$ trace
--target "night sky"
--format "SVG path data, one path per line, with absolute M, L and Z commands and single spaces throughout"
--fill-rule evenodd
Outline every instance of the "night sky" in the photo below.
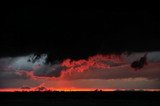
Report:
M 160 48 L 159 44 L 160 38 L 158 37 L 160 33 L 160 12 L 156 9 L 144 9 L 110 8 L 96 9 L 90 8 L 86 9 L 82 8 L 80 9 L 74 8 L 70 9 L 66 8 L 55 8 L 46 2 L 40 3 L 23 3 L 21 6 L 14 2 L 4 3 L 4 7 L 1 7 L 0 36 L 0 77 L 1 81 L 0 88 L 13 88 L 25 86 L 35 87 L 42 84 L 49 87 L 75 87 L 79 88 L 83 87 L 90 88 L 116 88 L 114 89 L 123 88 L 154 88 L 159 89 L 160 87 L 158 75 L 159 75 L 160 61 Z M 58 79 L 65 81 L 70 81 L 69 85 L 62 84 Z M 53 83 L 49 82 L 47 78 L 53 78 Z M 33 83 L 32 81 L 35 77 L 39 79 Z M 83 84 L 86 79 L 88 85 L 84 86 Z M 97 85 L 93 86 L 93 82 L 97 81 Z M 135 85 L 139 80 L 139 86 Z M 18 80 L 21 83 L 14 83 Z M 104 84 L 108 82 L 108 86 Z M 131 81 L 134 85 L 130 84 Z M 112 81 L 115 84 L 111 84 Z M 122 85 L 118 85 L 120 82 Z M 59 82 L 60 85 L 56 84 Z
M 49 53 L 61 59 L 70 57 L 75 59 L 78 58 L 85 58 L 91 55 L 94 55 L 98 53 L 121 53 L 125 51 L 131 51 L 129 52 L 138 51 L 155 51 L 160 50 L 158 43 L 159 39 L 160 40 L 158 36 L 160 32 L 159 30 L 160 26 L 160 13 L 155 9 L 136 9 L 116 8 L 94 9 L 80 9 L 72 8 L 74 9 L 58 8 L 54 8 L 46 3 L 26 3 L 20 6 L 13 5 L 12 3 L 7 3 L 1 14 L 1 34 L 0 38 L 1 48 L 3 52 L 1 52 L 1 56 L 6 55 L 16 55 L 35 52 L 40 53 Z

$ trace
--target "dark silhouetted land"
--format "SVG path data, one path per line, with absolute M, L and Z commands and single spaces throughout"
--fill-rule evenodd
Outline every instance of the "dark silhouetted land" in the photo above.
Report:
M 1 106 L 7 106 L 5 105 L 12 106 L 32 106 L 30 105 L 39 106 L 52 106 L 50 105 L 57 106 L 65 106 L 63 105 L 72 106 L 85 106 L 83 105 L 92 106 L 117 106 L 115 105 L 122 106 L 159 106 L 160 104 L 160 92 L 140 92 L 126 91 L 104 92 L 94 92 L 96 91 L 90 92 L 85 92 L 87 91 L 83 92 L 1 92 L 0 95 L 1 102 Z

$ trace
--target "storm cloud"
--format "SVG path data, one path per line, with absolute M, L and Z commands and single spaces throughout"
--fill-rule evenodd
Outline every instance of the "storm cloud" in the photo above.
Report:
M 53 62 L 53 64 L 48 64 L 46 63 L 47 57 L 46 53 L 39 56 L 41 58 L 37 58 L 33 61 L 35 62 L 28 60 L 30 59 L 34 59 L 36 55 L 32 54 L 26 56 L 12 57 L 5 57 L 0 59 L 0 80 L 1 84 L 0 87 L 6 87 L 13 86 L 18 87 L 16 86 L 22 87 L 22 82 L 31 81 L 35 82 L 36 83 L 31 86 L 36 85 L 37 85 L 37 81 L 42 79 L 44 78 L 48 78 L 69 80 L 92 79 L 100 79 L 107 80 L 116 79 L 114 80 L 121 79 L 128 79 L 143 78 L 155 80 L 160 80 L 159 78 L 160 68 L 160 52 L 148 52 L 145 58 L 145 61 L 143 61 L 143 67 L 139 68 L 141 69 L 137 71 L 133 70 L 136 68 L 131 66 L 132 63 L 141 61 L 146 53 L 147 52 L 143 53 L 133 53 L 129 55 L 125 53 L 124 53 L 117 55 L 114 54 L 110 55 L 105 54 L 107 55 L 98 54 L 94 56 L 89 57 L 86 59 L 82 59 L 76 60 L 66 59 L 61 62 Z M 14 81 L 18 81 L 16 80 L 22 81 L 20 85 L 14 82 Z
M 136 70 L 140 69 L 144 67 L 144 65 L 147 65 L 147 56 L 146 58 L 147 54 L 146 54 L 138 60 L 133 62 L 131 65 L 131 67 L 135 69 Z
M 55 64 L 51 66 L 47 65 L 48 66 L 41 66 L 34 69 L 33 75 L 40 77 L 59 77 L 61 73 L 62 70 L 66 68 L 64 67 L 59 64 Z
M 103 55 L 99 54 L 94 56 L 88 57 L 88 59 L 73 60 L 69 59 L 64 60 L 61 62 L 57 62 L 53 64 L 46 64 L 47 57 L 46 53 L 41 55 L 33 61 L 27 61 L 30 59 L 34 59 L 36 56 L 33 54 L 27 56 L 13 57 L 4 58 L 0 59 L 0 64 L 1 72 L 0 70 L 1 75 L 0 78 L 8 78 L 8 76 L 13 76 L 9 78 L 20 78 L 21 75 L 22 77 L 26 78 L 30 78 L 25 76 L 29 75 L 26 73 L 33 73 L 33 76 L 42 77 L 60 77 L 62 73 L 68 73 L 72 74 L 75 73 L 79 73 L 79 75 L 82 73 L 86 73 L 90 72 L 91 76 L 95 76 L 93 74 L 97 71 L 97 75 L 103 71 L 106 72 L 114 73 L 114 70 L 118 70 L 116 71 L 120 76 L 122 72 L 125 78 L 126 75 L 122 71 L 126 71 L 126 73 L 130 73 L 132 69 L 130 68 L 144 68 L 144 65 L 148 64 L 149 65 L 147 71 L 148 69 L 152 70 L 151 64 L 155 65 L 156 64 L 160 62 L 160 52 L 148 52 L 147 56 L 146 53 L 133 53 L 129 55 L 129 56 L 123 53 L 124 54 L 118 55 Z M 140 65 L 142 64 L 142 67 L 138 66 L 139 65 Z M 160 65 L 156 65 L 157 68 Z M 109 74 L 103 74 L 107 76 Z M 136 64 L 133 63 L 137 63 L 137 64 L 137 66 L 135 66 Z M 138 63 L 142 63 L 140 64 L 138 64 Z M 134 75 L 134 73 L 131 74 Z M 118 76 L 115 77 L 118 78 Z

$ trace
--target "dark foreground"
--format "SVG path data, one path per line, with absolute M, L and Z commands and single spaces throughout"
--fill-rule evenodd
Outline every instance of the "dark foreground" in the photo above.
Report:
M 118 106 L 159 106 L 160 104 L 160 92 L 1 92 L 0 95 L 0 99 L 1 101 L 0 106 L 24 106 L 34 105 L 35 106 L 52 106 L 50 105 L 57 106 L 61 106 L 65 105 L 70 106 L 86 106 L 84 105 L 91 106 Z

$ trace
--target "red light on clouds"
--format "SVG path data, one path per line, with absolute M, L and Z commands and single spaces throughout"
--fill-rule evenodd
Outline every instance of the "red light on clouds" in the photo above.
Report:
M 49 89 L 47 90 L 76 91 L 87 91 L 94 90 L 98 88 L 104 88 L 101 90 L 105 91 L 109 90 L 113 90 L 112 88 L 122 87 L 123 88 L 128 87 L 128 89 L 131 82 L 134 86 L 132 87 L 137 87 L 138 81 L 139 83 L 139 87 L 153 88 L 149 86 L 158 87 L 159 83 L 158 81 L 153 79 L 159 79 L 159 69 L 160 65 L 159 60 L 153 60 L 156 58 L 152 56 L 148 57 L 149 64 L 148 64 L 143 68 L 139 71 L 132 71 L 135 70 L 131 68 L 130 65 L 132 61 L 135 57 L 138 58 L 136 55 L 132 55 L 129 57 L 126 56 L 125 58 L 121 55 L 107 55 L 97 54 L 99 55 L 92 56 L 87 59 L 74 60 L 68 59 L 65 60 L 60 63 L 50 64 L 52 65 L 42 64 L 37 64 L 35 65 L 31 63 L 26 63 L 25 59 L 21 58 L 25 64 L 22 65 L 26 67 L 23 67 L 19 68 L 21 65 L 21 61 L 13 63 L 5 64 L 5 69 L 1 71 L 1 74 L 0 79 L 2 76 L 2 87 L 0 87 L 5 89 L 0 89 L 0 91 L 34 91 L 40 86 L 39 90 L 44 90 Z M 109 85 L 105 85 L 107 81 L 112 79 L 116 82 L 112 84 L 110 82 Z M 32 88 L 23 87 L 25 88 L 21 89 L 24 85 L 22 84 L 27 85 Z M 7 66 L 12 66 L 13 69 L 7 68 Z M 7 89 L 13 87 L 11 86 L 16 86 L 11 89 Z M 127 81 L 122 79 L 130 79 Z M 143 78 L 137 80 L 136 78 Z M 102 81 L 97 81 L 99 80 L 104 80 Z M 19 59 L 14 59 L 17 60 Z M 5 60 L 8 61 L 10 60 Z M 13 76 L 15 77 L 10 77 Z M 20 79 L 15 79 L 18 78 Z M 84 80 L 86 81 L 81 81 Z M 136 83 L 134 82 L 137 81 Z M 95 85 L 97 86 L 92 86 Z M 118 85 L 120 86 L 115 86 Z M 109 87 L 112 86 L 114 87 Z

